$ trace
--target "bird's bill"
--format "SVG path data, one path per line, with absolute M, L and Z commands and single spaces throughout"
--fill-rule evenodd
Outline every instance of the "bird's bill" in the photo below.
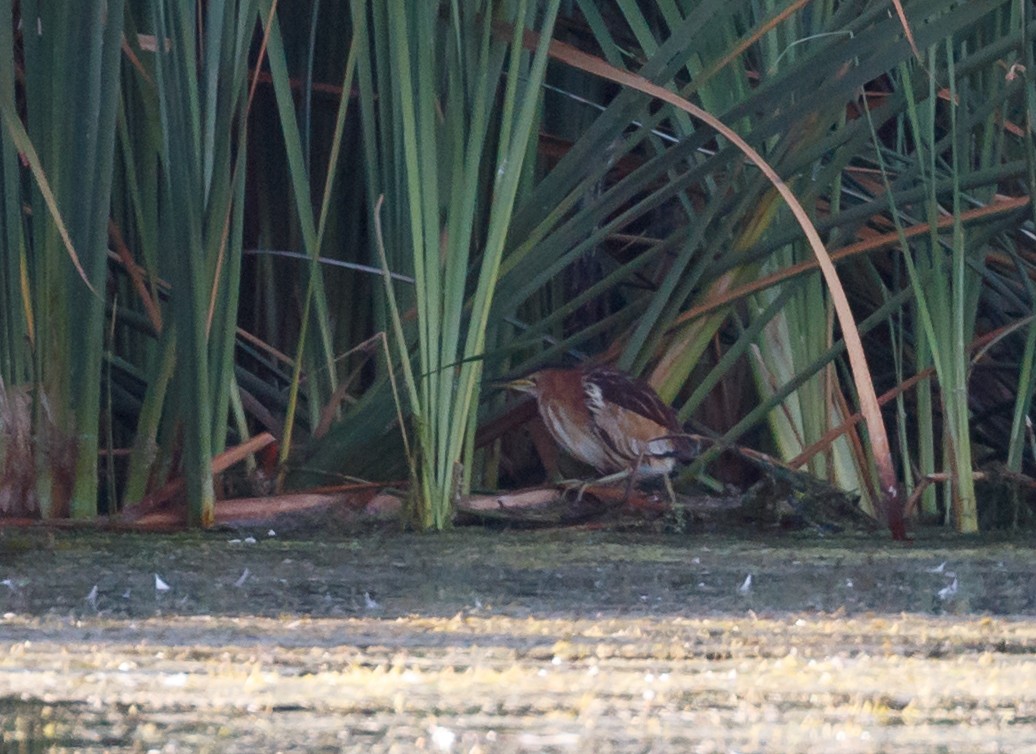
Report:
M 512 390 L 531 394 L 535 393 L 536 387 L 535 381 L 528 377 L 523 377 L 517 379 L 501 382 L 494 383 L 495 387 Z

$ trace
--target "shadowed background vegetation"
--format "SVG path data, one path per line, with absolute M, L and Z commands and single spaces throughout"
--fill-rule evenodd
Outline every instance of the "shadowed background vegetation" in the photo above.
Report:
M 359 0 L 57 3 L 0 1 L 0 515 L 82 518 L 113 513 L 174 487 L 186 499 L 191 523 L 208 524 L 221 489 L 212 464 L 230 446 L 256 451 L 273 434 L 260 460 L 244 451 L 246 474 L 284 490 L 366 480 L 408 486 L 410 519 L 423 529 L 446 526 L 457 495 L 521 480 L 522 456 L 508 405 L 485 381 L 547 365 L 604 360 L 649 380 L 693 432 L 714 439 L 684 476 L 712 489 L 744 482 L 745 469 L 722 452 L 733 444 L 754 447 L 860 496 L 860 506 L 895 527 L 903 514 L 946 522 L 961 531 L 1030 524 L 1036 338 L 1032 191 L 1035 181 L 1032 5 L 1004 0 L 960 1 L 533 0 L 422 2 Z

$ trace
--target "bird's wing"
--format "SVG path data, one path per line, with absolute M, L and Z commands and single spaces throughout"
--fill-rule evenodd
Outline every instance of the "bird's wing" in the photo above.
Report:
M 604 368 L 590 370 L 583 378 L 587 406 L 595 419 L 603 440 L 618 453 L 631 457 L 643 454 L 658 456 L 673 456 L 685 461 L 693 457 L 693 448 L 688 438 L 680 436 L 683 430 L 674 410 L 660 399 L 649 386 L 615 370 Z

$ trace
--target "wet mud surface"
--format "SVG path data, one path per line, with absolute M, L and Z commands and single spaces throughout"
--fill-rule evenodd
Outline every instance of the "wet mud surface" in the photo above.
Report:
M 893 544 L 881 536 L 660 534 L 593 530 L 507 531 L 461 529 L 438 536 L 375 531 L 352 537 L 287 540 L 272 532 L 164 536 L 2 531 L 0 549 L 0 751 L 169 752 L 191 751 L 716 752 L 1036 752 L 1036 555 L 1029 539 L 964 539 L 921 533 L 912 545 Z

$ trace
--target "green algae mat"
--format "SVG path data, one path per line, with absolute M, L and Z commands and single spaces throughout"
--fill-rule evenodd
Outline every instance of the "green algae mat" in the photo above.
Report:
M 894 544 L 879 536 L 660 534 L 592 530 L 508 531 L 460 529 L 439 536 L 373 531 L 360 536 L 289 541 L 271 531 L 169 537 L 6 530 L 0 541 L 0 751 L 159 752 L 355 751 L 360 752 L 1019 752 L 1036 751 L 1036 554 L 1028 539 L 962 539 L 921 532 L 913 544 Z

